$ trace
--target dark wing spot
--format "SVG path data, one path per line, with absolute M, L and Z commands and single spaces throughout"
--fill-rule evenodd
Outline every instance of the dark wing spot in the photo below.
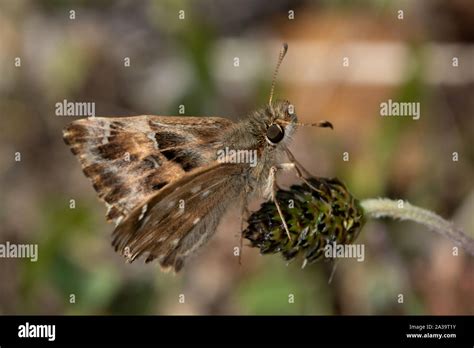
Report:
M 108 192 L 104 199 L 106 202 L 111 203 L 117 202 L 120 198 L 127 196 L 130 192 L 130 190 L 123 185 L 117 185 L 116 187 L 112 188 L 112 190 Z
M 103 169 L 103 167 L 101 164 L 97 163 L 93 163 L 93 164 L 83 168 L 83 171 L 86 176 L 91 178 L 102 173 Z
M 110 136 L 106 139 L 110 142 L 116 141 L 116 138 L 122 135 L 124 131 L 123 129 L 125 126 L 122 122 L 114 121 L 115 122 L 111 122 L 109 126 Z
M 117 218 L 122 215 L 121 211 L 114 206 L 112 206 L 107 215 L 107 219 L 109 220 L 113 220 L 113 219 Z
M 122 144 L 115 142 L 111 142 L 113 143 L 109 143 L 98 146 L 97 149 L 98 154 L 104 159 L 109 160 L 114 160 L 119 158 L 123 156 L 124 154 L 123 148 Z
M 105 171 L 105 169 L 103 173 L 100 178 L 100 179 L 105 186 L 110 187 L 117 186 L 115 185 L 121 184 L 121 179 L 115 174 L 109 171 Z
M 157 184 L 156 184 L 152 186 L 152 189 L 155 190 L 159 190 L 163 187 L 169 183 L 167 182 L 162 182 Z
M 162 149 L 167 150 L 165 149 L 171 148 L 182 145 L 187 141 L 186 137 L 180 135 L 172 132 L 160 132 L 155 134 L 155 138 L 157 143 L 158 143 L 159 148 Z
M 103 186 L 101 182 L 94 182 L 92 185 L 93 187 L 96 192 L 100 192 L 103 188 Z
M 63 140 L 65 143 L 65 144 L 69 146 L 72 145 L 71 138 L 72 137 L 68 134 L 66 135 L 65 133 L 63 136 Z
M 167 159 L 176 163 L 180 165 L 184 171 L 188 172 L 197 167 L 201 166 L 201 158 L 198 154 L 193 151 L 185 150 L 166 150 L 161 152 Z
M 92 178 L 93 184 L 94 189 L 98 192 L 99 196 L 103 196 L 107 191 L 109 189 L 122 184 L 121 180 L 115 175 L 109 172 L 103 171 L 99 176 L 95 176 Z
M 87 143 L 89 139 L 89 136 L 87 128 L 79 124 L 71 123 L 63 132 L 63 137 L 64 141 L 67 145 L 80 144 Z
M 179 152 L 178 150 L 166 150 L 161 152 L 166 158 L 166 159 L 171 161 L 175 159 Z
M 159 190 L 163 187 L 169 183 L 166 181 L 162 181 L 162 180 L 159 175 L 155 172 L 153 172 L 145 177 L 143 183 L 143 184 L 146 188 L 150 188 L 153 190 Z
M 122 122 L 118 121 L 114 121 L 110 123 L 110 128 L 113 130 L 120 130 L 124 128 L 125 126 L 126 125 Z

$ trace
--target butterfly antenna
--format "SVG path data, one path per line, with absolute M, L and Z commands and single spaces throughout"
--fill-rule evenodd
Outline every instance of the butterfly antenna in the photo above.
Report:
M 323 128 L 327 128 L 334 129 L 334 128 L 331 122 L 327 121 L 322 121 L 314 123 L 305 123 L 286 121 L 279 121 L 280 123 L 287 124 L 292 124 L 298 126 L 314 126 Z
M 288 47 L 287 43 L 284 43 L 280 51 L 279 57 L 278 60 L 273 76 L 270 93 L 269 101 L 269 105 L 271 105 L 273 97 L 276 80 L 276 78 L 278 74 L 279 68 L 287 52 L 288 48 Z

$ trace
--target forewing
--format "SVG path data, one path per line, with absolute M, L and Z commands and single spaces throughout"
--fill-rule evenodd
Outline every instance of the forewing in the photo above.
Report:
M 138 207 L 120 224 L 116 228 L 113 234 L 113 246 L 131 261 L 141 256 L 145 256 L 147 263 L 157 258 L 163 268 L 172 268 L 177 272 L 182 268 L 185 259 L 205 243 L 214 232 L 221 217 L 230 203 L 239 197 L 239 192 L 242 185 L 244 167 L 236 164 L 220 163 L 184 176 L 181 180 L 165 187 L 148 201 Z
M 171 183 L 177 181 L 188 173 L 210 165 L 215 161 L 216 150 L 222 146 L 219 140 L 234 122 L 223 118 L 213 117 L 182 117 L 136 116 L 132 117 L 109 118 L 97 117 L 78 120 L 71 123 L 63 132 L 65 142 L 70 146 L 71 150 L 79 159 L 85 175 L 90 178 L 98 195 L 108 205 L 107 220 L 113 220 L 117 224 L 129 214 L 135 207 L 148 200 L 158 192 Z

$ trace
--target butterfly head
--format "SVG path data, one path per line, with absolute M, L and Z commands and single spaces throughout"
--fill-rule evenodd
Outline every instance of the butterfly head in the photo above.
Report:
M 265 138 L 268 144 L 272 145 L 276 145 L 293 134 L 294 126 L 297 122 L 297 117 L 294 111 L 293 105 L 288 101 L 277 101 L 274 103 L 268 105 L 265 115 L 267 116 L 265 120 Z

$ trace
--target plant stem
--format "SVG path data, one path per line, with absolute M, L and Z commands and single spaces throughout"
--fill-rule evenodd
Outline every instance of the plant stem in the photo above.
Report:
M 407 220 L 416 222 L 425 225 L 430 229 L 441 234 L 449 239 L 454 243 L 464 249 L 470 254 L 474 256 L 474 239 L 468 236 L 461 230 L 457 228 L 450 222 L 444 219 L 438 215 L 428 210 L 414 206 L 405 201 L 397 201 L 383 198 L 377 199 L 366 199 L 361 201 L 361 205 L 367 215 L 372 218 L 376 218 L 389 217 L 394 219 Z

